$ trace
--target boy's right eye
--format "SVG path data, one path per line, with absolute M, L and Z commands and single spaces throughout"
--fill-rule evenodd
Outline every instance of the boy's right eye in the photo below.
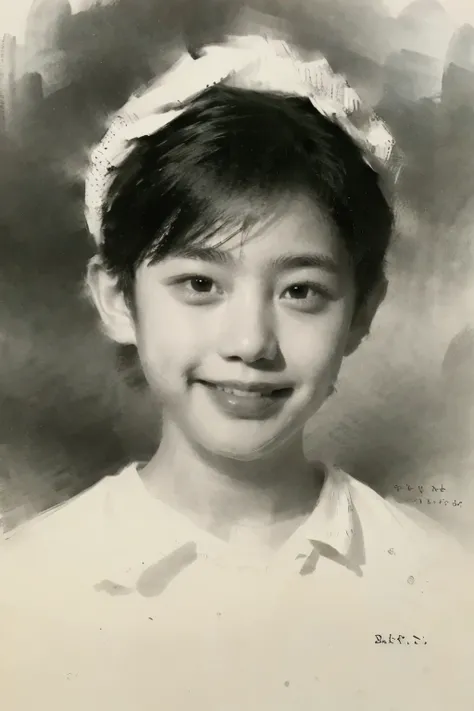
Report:
M 187 300 L 193 302 L 204 302 L 219 295 L 223 292 L 212 279 L 208 277 L 200 275 L 187 275 L 189 276 L 184 276 L 174 281 L 174 285 L 179 288 L 182 296 Z
M 206 277 L 195 276 L 188 279 L 189 287 L 194 291 L 201 293 L 209 293 L 212 289 L 213 285 L 213 281 Z

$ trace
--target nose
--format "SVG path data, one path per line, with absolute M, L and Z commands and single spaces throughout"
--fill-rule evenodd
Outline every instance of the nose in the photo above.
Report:
M 244 302 L 236 300 L 232 303 L 228 303 L 222 320 L 219 338 L 219 354 L 226 359 L 237 359 L 249 364 L 262 360 L 271 361 L 276 358 L 278 351 L 278 342 L 276 334 L 272 307 L 257 298 L 253 298 L 248 294 Z

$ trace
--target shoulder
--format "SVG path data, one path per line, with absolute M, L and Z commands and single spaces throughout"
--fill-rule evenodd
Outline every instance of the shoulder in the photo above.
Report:
M 85 515 L 95 524 L 95 515 L 105 502 L 108 477 L 88 489 L 68 500 L 46 510 L 7 532 L 3 534 L 2 550 L 9 548 L 19 548 L 24 545 L 35 542 L 38 546 L 47 539 L 50 544 L 52 538 L 57 540 L 58 535 L 66 533 L 70 536 L 78 533 L 77 525 L 80 521 L 83 525 Z
M 114 488 L 114 483 L 121 475 L 106 476 L 96 484 L 73 498 L 38 515 L 3 535 L 0 539 L 0 566 L 3 572 L 10 570 L 17 577 L 21 568 L 30 577 L 39 574 L 41 569 L 68 571 L 70 569 L 93 568 L 106 554 L 109 534 L 107 514 Z
M 354 503 L 354 509 L 364 536 L 365 545 L 369 550 L 381 548 L 395 552 L 399 551 L 407 558 L 422 561 L 427 568 L 434 569 L 442 560 L 443 571 L 449 568 L 458 569 L 470 564 L 472 556 L 463 547 L 442 525 L 422 512 L 412 505 L 398 502 L 390 497 L 384 498 L 370 487 L 346 473 L 341 471 Z
M 373 526 L 380 526 L 381 532 L 387 527 L 391 534 L 392 530 L 406 531 L 411 534 L 417 532 L 419 539 L 429 538 L 436 535 L 452 540 L 442 526 L 428 516 L 409 504 L 398 502 L 391 497 L 384 498 L 371 487 L 346 473 L 339 470 L 347 485 L 350 490 L 357 512 L 367 523 Z
M 27 614 L 33 625 L 42 620 L 54 619 L 68 625 L 71 608 L 82 605 L 90 613 L 102 610 L 102 605 L 110 598 L 97 596 L 97 585 L 106 580 L 111 579 L 118 563 L 123 563 L 123 540 L 120 536 L 123 528 L 123 518 L 117 519 L 114 513 L 117 501 L 127 500 L 129 489 L 128 467 L 115 475 L 104 477 L 99 483 L 63 504 L 48 510 L 0 538 L 0 618 L 2 626 L 14 624 L 14 629 L 26 624 L 23 620 Z

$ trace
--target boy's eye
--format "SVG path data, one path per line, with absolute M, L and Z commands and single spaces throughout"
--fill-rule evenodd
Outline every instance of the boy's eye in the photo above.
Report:
M 291 298 L 300 299 L 307 299 L 310 292 L 310 286 L 307 284 L 296 284 L 288 288 L 288 292 Z
M 307 310 L 311 310 L 323 307 L 332 297 L 329 291 L 319 284 L 301 283 L 297 283 L 287 288 L 284 293 L 284 299 L 292 301 L 297 308 L 301 308 Z
M 208 277 L 200 275 L 189 275 L 175 280 L 174 284 L 179 290 L 183 298 L 190 302 L 201 302 L 206 301 L 220 294 L 220 290 L 214 280 Z
M 200 293 L 207 293 L 211 292 L 214 284 L 212 280 L 206 277 L 202 277 L 196 276 L 188 279 L 188 285 L 190 290 Z

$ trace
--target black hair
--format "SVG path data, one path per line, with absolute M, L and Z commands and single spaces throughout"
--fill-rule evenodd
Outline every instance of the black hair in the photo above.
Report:
M 393 213 L 382 191 L 379 176 L 365 161 L 361 151 L 345 131 L 317 111 L 307 99 L 220 86 L 209 89 L 187 105 L 183 113 L 152 136 L 137 139 L 124 162 L 115 170 L 102 216 L 103 238 L 100 254 L 105 268 L 117 278 L 119 286 L 127 298 L 132 297 L 136 269 L 144 260 L 157 261 L 187 243 L 204 239 L 224 227 L 239 231 L 248 218 L 262 213 L 266 203 L 285 194 L 303 193 L 313 199 L 333 223 L 353 262 L 358 300 L 363 301 L 383 274 L 386 253 L 393 227 Z

